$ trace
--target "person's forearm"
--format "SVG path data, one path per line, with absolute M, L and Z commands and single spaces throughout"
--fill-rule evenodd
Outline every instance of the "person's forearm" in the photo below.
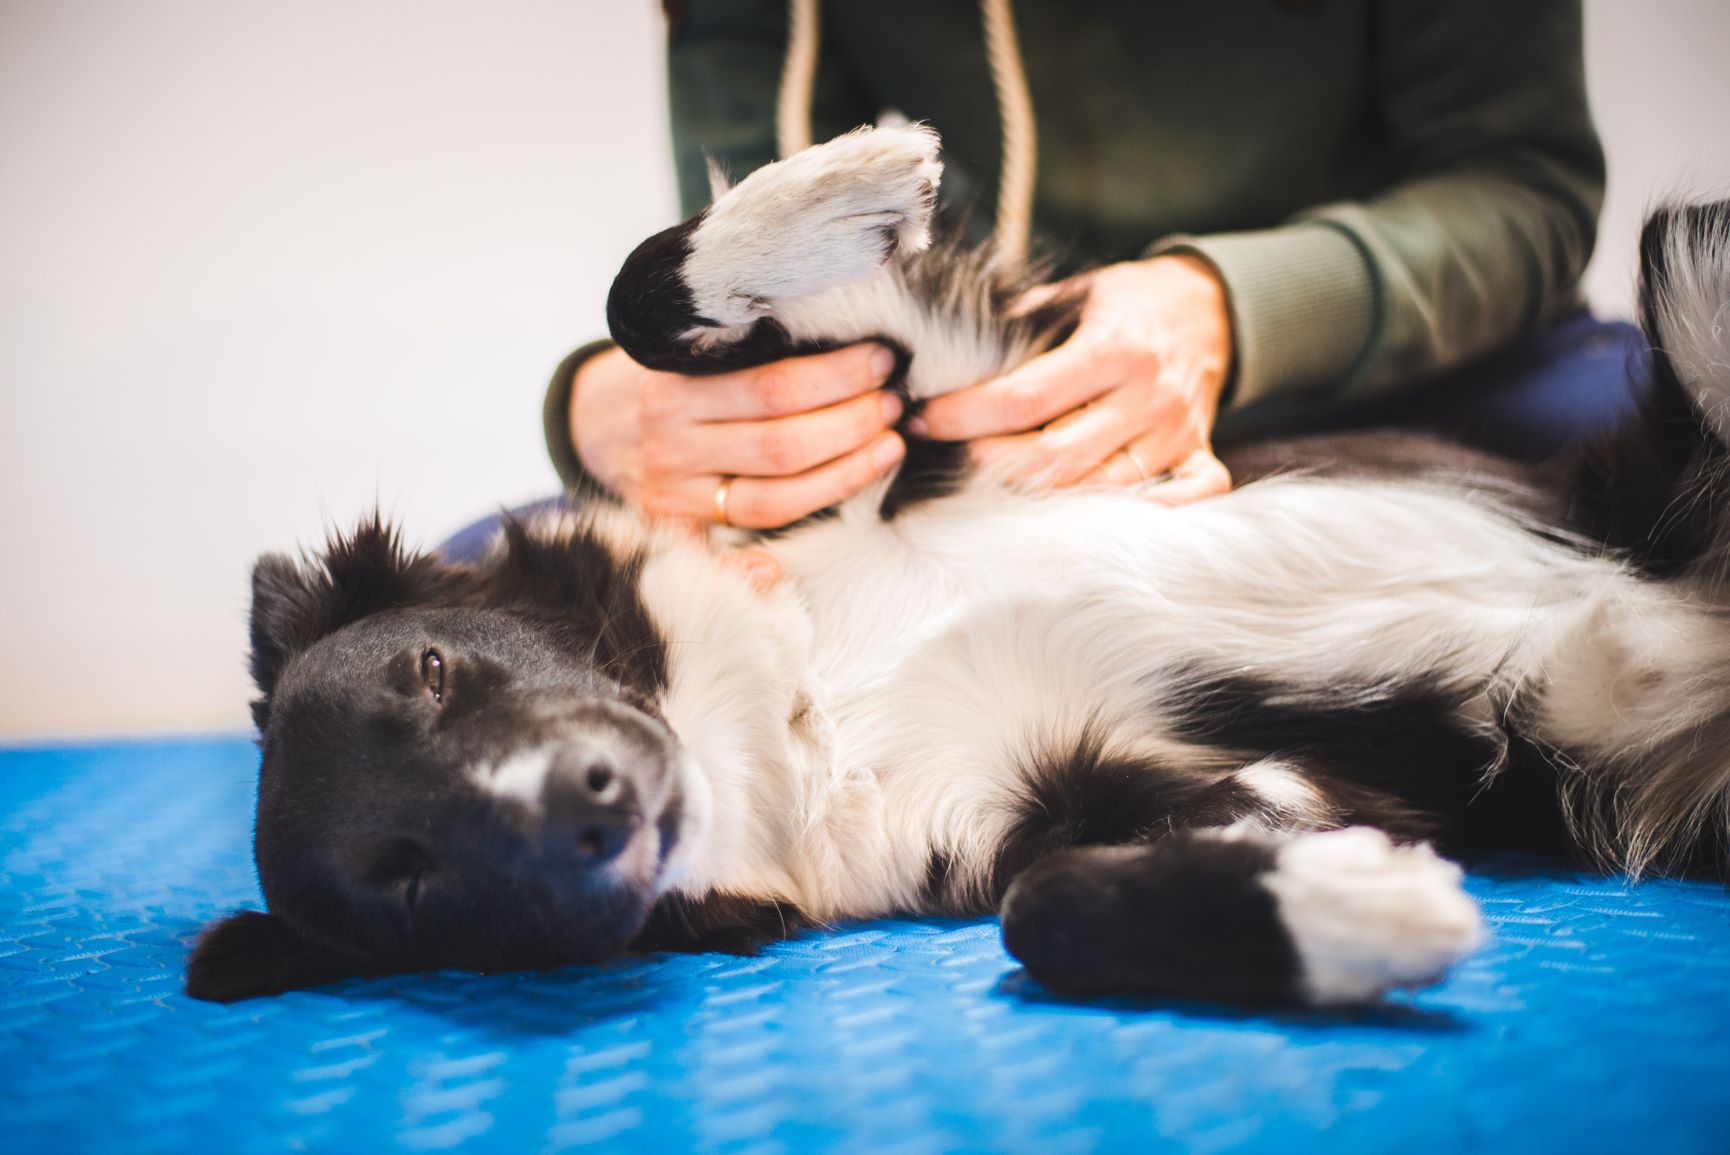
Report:
M 1366 204 L 1328 206 L 1316 215 L 1356 238 L 1377 273 L 1377 325 L 1360 364 L 1342 384 L 1346 392 L 1364 392 L 1433 375 L 1484 354 L 1578 304 L 1577 285 L 1592 251 L 1600 187 L 1587 177 L 1557 171 L 1550 180 L 1517 179 L 1499 171 L 1471 171 L 1437 175 L 1400 185 Z

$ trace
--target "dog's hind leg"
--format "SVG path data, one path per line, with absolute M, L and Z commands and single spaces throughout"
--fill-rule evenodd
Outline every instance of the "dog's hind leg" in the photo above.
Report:
M 1391 989 L 1427 984 L 1477 945 L 1478 911 L 1460 887 L 1461 871 L 1421 842 L 1438 818 L 1324 756 L 1289 753 L 1264 757 L 1232 770 L 1175 747 L 1142 759 L 1085 740 L 1073 753 L 1029 766 L 1016 801 L 1015 821 L 1002 831 L 993 874 L 1006 945 L 1039 981 L 1062 995 L 1143 994 L 1232 1002 L 1337 1004 L 1372 1001 Z
M 1283 834 L 1238 826 L 1177 832 L 1145 845 L 1080 847 L 1049 854 L 1017 876 L 1001 908 L 1005 944 L 1037 981 L 1063 995 L 1139 994 L 1237 1003 L 1338 1005 L 1373 1001 L 1389 990 L 1427 985 L 1477 946 L 1482 935 L 1477 907 L 1460 888 L 1461 871 L 1423 844 L 1398 845 L 1373 827 Z

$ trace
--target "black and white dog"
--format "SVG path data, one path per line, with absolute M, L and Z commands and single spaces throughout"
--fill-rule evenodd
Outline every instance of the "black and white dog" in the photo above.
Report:
M 1730 788 L 1730 621 L 1720 579 L 1730 545 L 1725 411 L 1730 399 L 1730 204 L 1660 211 L 1645 230 L 1643 308 L 1657 358 L 1642 417 L 1564 482 L 1435 442 L 1362 436 L 1268 446 L 1230 462 L 1245 485 L 1227 496 L 1173 509 L 1107 491 L 1018 491 L 967 473 L 951 450 L 915 444 L 896 478 L 758 545 L 777 555 L 786 578 L 761 594 L 686 535 L 609 506 L 506 528 L 487 560 L 467 567 L 409 553 L 375 520 L 304 564 L 269 555 L 255 569 L 252 638 L 262 749 L 255 854 L 269 913 L 237 913 L 206 932 L 189 962 L 190 993 L 226 1001 L 362 975 L 439 968 L 533 969 L 655 949 L 747 950 L 805 926 L 893 913 L 1001 911 L 1008 948 L 1058 993 L 1132 992 L 1249 1002 L 1353 1003 L 1435 979 L 1480 942 L 1480 918 L 1442 850 L 1541 849 L 1624 870 L 1721 868 Z M 759 171 L 629 257 L 608 304 L 613 334 L 640 363 L 699 374 L 873 337 L 901 351 L 901 386 L 917 401 L 997 374 L 1061 339 L 1080 301 L 1009 317 L 1016 276 L 980 256 L 927 247 L 939 163 L 936 135 L 909 127 L 857 131 Z

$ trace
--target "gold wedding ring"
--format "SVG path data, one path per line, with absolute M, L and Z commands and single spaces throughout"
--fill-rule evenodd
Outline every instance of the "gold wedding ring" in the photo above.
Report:
M 1150 481 L 1150 474 L 1141 461 L 1135 454 L 1130 447 L 1124 446 L 1120 451 L 1131 463 L 1137 472 L 1142 483 Z
M 733 476 L 723 476 L 720 481 L 715 491 L 714 498 L 715 514 L 717 523 L 723 526 L 731 526 L 727 508 L 731 485 L 735 479 Z

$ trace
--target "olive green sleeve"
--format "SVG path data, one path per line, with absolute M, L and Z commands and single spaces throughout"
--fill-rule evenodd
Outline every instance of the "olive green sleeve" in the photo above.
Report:
M 564 358 L 553 373 L 543 401 L 543 432 L 550 459 L 567 492 L 582 499 L 603 496 L 608 492 L 581 463 L 573 443 L 569 413 L 575 376 L 581 366 L 594 356 L 613 347 L 613 342 L 603 339 L 588 343 Z
M 1375 8 L 1377 54 L 1373 99 L 1396 167 L 1380 192 L 1365 199 L 1317 206 L 1278 227 L 1232 234 L 1171 238 L 1152 251 L 1194 251 L 1213 263 L 1226 285 L 1234 324 L 1236 405 L 1275 393 L 1354 394 L 1430 376 L 1478 356 L 1577 304 L 1576 286 L 1592 250 L 1604 184 L 1603 158 L 1584 90 L 1580 3 L 1533 0 L 1511 5 L 1488 0 L 1387 0 Z

